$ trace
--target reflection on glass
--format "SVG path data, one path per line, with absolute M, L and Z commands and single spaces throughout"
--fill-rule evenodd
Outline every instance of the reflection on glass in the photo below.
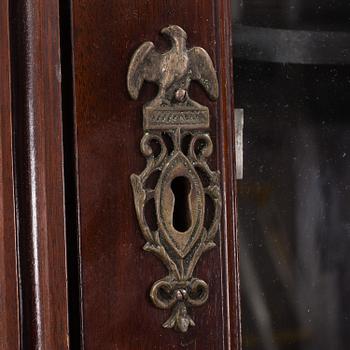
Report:
M 350 348 L 350 66 L 316 65 L 298 65 L 244 61 L 237 59 L 235 69 L 236 106 L 245 109 L 244 134 L 244 179 L 238 182 L 238 211 L 241 269 L 243 350 L 291 350 L 345 350 Z

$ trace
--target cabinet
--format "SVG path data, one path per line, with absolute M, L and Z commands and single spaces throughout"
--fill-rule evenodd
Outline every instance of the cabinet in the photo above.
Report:
M 0 4 L 1 46 L 1 130 L 0 245 L 0 340 L 1 349 L 175 349 L 240 349 L 237 241 L 235 227 L 235 207 L 232 68 L 230 2 L 226 0 L 178 1 L 111 1 L 5 0 Z M 210 124 L 206 129 L 212 140 L 213 151 L 207 161 L 211 169 L 218 170 L 222 208 L 220 227 L 214 239 L 216 246 L 198 260 L 195 271 L 209 286 L 209 298 L 202 306 L 190 308 L 195 325 L 184 333 L 161 327 L 171 311 L 158 309 L 152 304 L 149 294 L 152 283 L 166 275 L 164 267 L 155 256 L 142 250 L 145 240 L 142 236 L 135 209 L 130 177 L 134 173 L 138 174 L 145 168 L 145 160 L 139 148 L 144 131 L 142 121 L 142 106 L 157 94 L 157 86 L 145 83 L 136 102 L 129 96 L 126 82 L 129 64 L 135 50 L 145 41 L 153 41 L 160 53 L 170 49 L 170 42 L 160 35 L 160 29 L 177 24 L 187 32 L 187 48 L 200 47 L 206 50 L 212 61 L 218 78 L 219 98 L 211 102 L 199 84 L 192 83 L 188 94 L 198 103 L 209 108 Z M 204 221 L 213 214 L 209 208 L 204 214 Z M 193 258 L 185 254 L 183 262 Z

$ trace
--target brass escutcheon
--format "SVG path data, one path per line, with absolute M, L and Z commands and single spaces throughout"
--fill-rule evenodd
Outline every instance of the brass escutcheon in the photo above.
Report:
M 146 167 L 140 175 L 131 174 L 135 208 L 139 224 L 146 242 L 143 249 L 157 255 L 168 269 L 168 275 L 154 283 L 151 289 L 150 296 L 155 306 L 162 309 L 172 309 L 172 315 L 162 326 L 184 332 L 195 324 L 188 312 L 189 307 L 201 306 L 208 300 L 209 288 L 206 282 L 193 276 L 194 270 L 202 254 L 215 246 L 214 239 L 219 227 L 222 207 L 219 172 L 210 170 L 206 160 L 212 154 L 213 146 L 209 133 L 210 117 L 208 108 L 191 99 L 188 90 L 192 80 L 198 81 L 205 90 L 210 98 L 214 100 L 218 98 L 218 82 L 212 60 L 206 51 L 201 47 L 186 48 L 187 33 L 178 25 L 171 25 L 160 31 L 170 39 L 172 47 L 168 52 L 159 53 L 152 42 L 145 42 L 135 52 L 130 63 L 127 79 L 127 86 L 131 97 L 136 100 L 144 81 L 153 82 L 159 86 L 158 95 L 143 107 L 143 121 L 144 135 L 141 141 L 141 151 L 147 161 Z M 145 215 L 145 205 L 152 200 L 155 204 L 156 229 L 151 230 Z M 211 223 L 207 223 L 205 219 L 206 207 L 210 201 L 213 212 Z M 158 173 L 158 178 L 153 188 L 148 184 L 148 180 Z M 155 143 L 159 146 L 158 152 L 151 146 Z

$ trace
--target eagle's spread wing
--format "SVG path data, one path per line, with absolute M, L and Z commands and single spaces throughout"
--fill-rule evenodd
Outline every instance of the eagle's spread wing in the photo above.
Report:
M 138 95 L 144 81 L 155 82 L 159 80 L 159 68 L 160 54 L 156 51 L 153 42 L 146 42 L 137 49 L 132 58 L 129 66 L 127 78 L 127 82 L 128 90 L 132 98 L 136 100 L 138 97 Z
M 208 53 L 202 48 L 198 47 L 194 47 L 188 51 L 189 60 L 190 64 L 191 76 L 192 80 L 198 80 L 205 89 L 209 97 L 214 100 L 218 98 L 219 92 L 218 82 L 216 72 L 214 68 L 213 63 Z

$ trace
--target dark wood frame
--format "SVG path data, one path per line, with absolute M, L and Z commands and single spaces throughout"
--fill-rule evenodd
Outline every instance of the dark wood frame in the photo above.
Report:
M 18 276 L 16 246 L 16 234 L 14 190 L 12 139 L 12 109 L 11 105 L 10 44 L 9 11 L 8 0 L 0 1 L 0 79 L 1 83 L 0 94 L 0 349 L 5 350 L 9 349 L 20 350 L 19 300 L 18 295 Z
M 122 1 L 104 6 L 97 0 L 92 0 L 87 7 L 78 1 L 73 1 L 73 35 L 74 103 L 75 109 L 77 170 L 81 249 L 83 336 L 80 340 L 93 349 L 107 348 L 115 344 L 124 349 L 131 349 L 140 346 L 139 338 L 145 348 L 168 349 L 177 344 L 191 348 L 241 349 L 240 329 L 238 256 L 237 237 L 235 229 L 235 205 L 232 66 L 231 39 L 231 8 L 229 0 L 159 1 Z M 126 70 L 132 54 L 143 41 L 150 40 L 164 48 L 164 42 L 159 36 L 159 30 L 169 24 L 178 24 L 187 30 L 189 45 L 203 46 L 214 59 L 220 82 L 220 98 L 217 104 L 210 103 L 211 126 L 216 152 L 211 162 L 212 168 L 221 170 L 224 205 L 220 237 L 217 248 L 202 259 L 199 268 L 204 279 L 207 273 L 212 277 L 211 298 L 207 306 L 195 311 L 198 325 L 186 335 L 181 335 L 161 328 L 165 314 L 154 308 L 147 297 L 152 279 L 142 279 L 145 270 L 140 265 L 147 266 L 148 275 L 162 276 L 162 268 L 156 259 L 142 251 L 143 242 L 135 215 L 129 178 L 130 174 L 140 172 L 144 166 L 139 144 L 142 133 L 142 122 L 141 107 L 154 93 L 153 86 L 142 88 L 140 101 L 132 102 L 128 96 L 126 88 Z M 203 104 L 208 105 L 208 100 L 197 86 L 193 86 L 192 96 Z M 132 302 L 125 294 L 129 292 L 136 295 Z M 131 281 L 137 282 L 137 293 L 135 287 Z
M 218 16 L 216 17 L 218 29 L 217 40 L 219 47 L 219 78 L 221 86 L 221 94 L 219 110 L 219 121 L 220 139 L 219 157 L 221 161 L 220 168 L 222 173 L 223 191 L 223 220 L 221 228 L 223 231 L 223 253 L 227 287 L 226 291 L 227 323 L 226 327 L 227 333 L 227 338 L 226 349 L 241 349 L 242 345 L 241 333 L 239 275 L 239 248 L 237 226 L 236 203 L 236 186 L 234 145 L 235 143 L 234 134 L 234 105 L 232 43 L 232 36 L 231 1 L 223 0 L 219 0 L 217 3 Z
M 14 337 L 12 341 L 18 345 L 20 337 L 22 349 L 69 349 L 67 288 L 64 198 L 61 96 L 60 50 L 59 33 L 59 2 L 55 0 L 21 0 L 11 2 L 8 15 L 1 11 L 10 21 L 10 46 L 3 49 L 11 59 L 11 66 L 6 69 L 11 72 L 12 92 L 12 131 L 9 119 L 7 132 L 8 148 L 5 169 L 10 172 L 9 164 L 14 160 L 15 182 L 9 181 L 6 185 L 6 190 L 15 192 L 16 212 L 17 259 L 19 262 L 19 278 L 14 273 L 7 277 L 8 283 L 18 283 L 21 303 L 20 316 L 21 336 Z M 14 149 L 11 156 L 10 146 L 13 141 Z M 10 235 L 11 225 L 4 231 Z M 8 214 L 11 219 L 11 207 Z M 11 142 L 11 133 L 14 138 Z
M 240 328 L 237 237 L 235 229 L 235 206 L 233 108 L 230 0 L 182 0 L 154 1 L 153 6 L 148 6 L 146 1 L 122 1 L 117 6 L 129 6 L 130 11 L 142 5 L 142 15 L 153 20 L 145 27 L 135 28 L 137 17 L 130 18 L 131 26 L 109 33 L 107 27 L 96 19 L 96 9 L 109 13 L 97 0 L 91 0 L 88 9 L 79 6 L 79 1 L 73 1 L 72 47 L 69 30 L 60 28 L 60 5 L 65 20 L 69 20 L 69 0 L 62 5 L 58 0 L 3 0 L 0 5 L 0 109 L 1 113 L 0 128 L 0 349 L 54 349 L 84 348 L 83 342 L 90 349 L 99 349 L 95 339 L 105 340 L 99 330 L 110 327 L 103 319 L 100 329 L 94 327 L 91 310 L 93 291 L 102 280 L 86 270 L 88 255 L 96 241 L 88 242 L 95 227 L 85 224 L 94 206 L 94 193 L 88 189 L 89 167 L 100 163 L 100 158 L 88 158 L 90 130 L 85 122 L 94 116 L 88 113 L 94 105 L 94 95 L 116 88 L 118 93 L 109 94 L 109 104 L 115 94 L 124 111 L 131 115 L 132 149 L 121 150 L 128 162 L 120 162 L 126 177 L 143 168 L 143 159 L 137 148 L 142 134 L 140 107 L 154 92 L 150 86 L 143 89 L 140 101 L 129 105 L 125 84 L 126 70 L 132 53 L 143 40 L 158 40 L 156 44 L 165 45 L 157 36 L 162 26 L 171 23 L 182 25 L 188 32 L 192 44 L 205 47 L 214 59 L 220 82 L 220 98 L 218 104 L 210 103 L 196 85 L 192 91 L 194 98 L 209 106 L 212 115 L 211 128 L 216 151 L 210 166 L 222 172 L 223 216 L 217 249 L 205 256 L 199 268 L 204 278 L 212 271 L 213 287 L 211 303 L 197 313 L 198 326 L 193 333 L 182 335 L 160 328 L 165 316 L 152 306 L 147 298 L 148 289 L 136 265 L 131 277 L 141 285 L 135 285 L 141 308 L 131 308 L 129 313 L 137 315 L 137 325 L 142 324 L 149 316 L 155 320 L 139 333 L 141 345 L 166 349 L 179 344 L 189 349 L 204 348 L 240 349 Z M 124 193 L 120 184 L 120 197 L 127 201 L 117 204 L 120 217 L 120 229 L 126 232 L 118 238 L 132 237 L 134 255 L 129 259 L 146 262 L 155 277 L 161 275 L 162 268 L 154 258 L 141 250 L 143 241 L 137 227 L 129 181 Z M 93 74 L 93 68 L 105 63 L 110 74 L 118 67 L 121 77 L 109 81 L 109 86 L 100 81 L 94 86 L 86 86 Z M 135 336 L 133 325 L 124 322 L 123 329 L 112 336 L 125 350 L 133 346 L 128 339 Z M 118 61 L 109 55 L 107 46 L 94 53 L 90 46 L 118 39 L 123 61 Z M 84 22 L 101 31 L 94 36 L 101 42 L 89 41 L 89 31 L 83 31 Z M 68 231 L 69 251 L 77 256 L 67 261 L 66 231 Z M 121 118 L 116 130 L 122 131 L 126 124 Z M 115 274 L 113 263 L 105 279 Z M 109 298 L 114 298 L 114 287 L 107 291 Z M 117 247 L 115 256 L 121 258 L 123 251 Z M 99 222 L 106 231 L 110 230 L 107 222 Z M 71 67 L 69 62 L 72 51 L 76 52 Z M 63 54 L 64 67 L 62 76 L 60 54 Z M 106 300 L 102 298 L 100 307 L 108 307 Z M 65 44 L 60 46 L 60 35 L 64 36 Z M 84 294 L 79 294 L 80 277 Z M 208 335 L 216 339 L 207 344 Z M 124 271 L 120 280 L 129 278 Z M 115 317 L 112 323 L 117 320 L 121 326 L 122 319 Z M 82 317 L 82 325 L 73 323 Z M 120 24 L 125 23 L 126 17 L 120 17 Z M 69 301 L 67 275 L 70 279 Z M 78 277 L 81 259 L 82 273 Z M 64 83 L 62 108 L 62 79 Z M 110 157 L 117 159 L 111 150 Z M 127 222 L 121 220 L 128 214 Z M 112 175 L 108 180 L 117 181 Z M 81 234 L 82 241 L 76 241 Z

